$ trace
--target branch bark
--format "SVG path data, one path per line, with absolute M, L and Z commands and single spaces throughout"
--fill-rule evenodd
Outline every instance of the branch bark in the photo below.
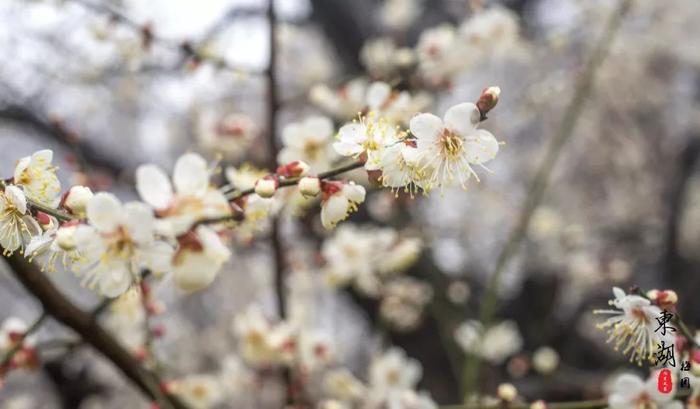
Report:
M 162 405 L 161 408 L 182 409 L 187 409 L 186 405 L 175 396 L 164 394 L 160 387 L 160 380 L 151 372 L 142 367 L 96 320 L 93 314 L 79 308 L 63 295 L 41 271 L 22 257 L 19 253 L 15 252 L 7 260 L 16 279 L 34 296 L 41 302 L 44 310 L 59 322 L 75 331 L 85 342 L 93 347 L 114 364 L 124 375 L 148 397 Z

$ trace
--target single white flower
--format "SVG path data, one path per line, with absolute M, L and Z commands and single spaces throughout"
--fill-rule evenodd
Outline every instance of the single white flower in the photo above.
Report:
M 299 364 L 305 372 L 316 372 L 328 366 L 334 359 L 334 355 L 333 346 L 330 338 L 328 334 L 323 332 L 306 330 L 301 332 L 298 337 L 298 342 Z
M 504 7 L 495 6 L 473 14 L 471 18 L 464 21 L 459 29 L 459 34 L 466 44 L 473 60 L 481 61 L 510 54 L 520 41 L 520 25 L 516 14 Z
M 189 153 L 180 157 L 175 165 L 172 184 L 164 171 L 155 165 L 141 165 L 136 172 L 136 188 L 141 198 L 155 209 L 159 217 L 158 229 L 162 234 L 172 237 L 185 233 L 196 221 L 203 219 L 222 217 L 230 214 L 230 208 L 226 199 L 222 193 L 210 185 L 210 172 L 204 159 L 197 154 Z
M 347 120 L 355 116 L 366 107 L 365 96 L 366 95 L 367 81 L 363 78 L 358 78 L 350 81 L 338 89 L 332 89 L 325 85 L 316 85 L 310 90 L 309 97 L 310 101 L 329 114 L 334 117 L 341 120 Z
M 87 224 L 78 225 L 74 233 L 78 250 L 87 258 L 89 265 L 86 270 L 78 274 L 84 275 L 83 284 L 89 287 L 97 285 L 101 293 L 108 297 L 116 297 L 124 293 L 139 277 L 140 271 L 145 268 L 151 269 L 155 274 L 159 274 L 168 266 L 172 251 L 168 244 L 155 241 L 155 219 L 151 209 L 143 203 L 135 202 L 123 204 L 111 193 L 100 192 L 91 198 L 87 206 Z
M 284 146 L 280 151 L 277 158 L 279 164 L 284 164 L 299 161 L 306 162 L 310 167 L 311 174 L 324 171 L 330 168 L 331 164 L 337 156 L 332 147 L 333 138 L 335 130 L 332 121 L 328 118 L 320 116 L 314 116 L 305 119 L 300 122 L 291 123 L 284 128 L 282 134 L 282 139 Z
M 197 118 L 197 137 L 203 148 L 216 152 L 221 153 L 227 157 L 234 159 L 239 157 L 245 153 L 260 132 L 259 128 L 251 117 L 242 113 L 228 113 L 221 116 L 209 111 L 200 113 Z
M 2 246 L 4 255 L 9 255 L 18 250 L 23 251 L 23 246 L 31 241 L 32 237 L 39 235 L 42 231 L 41 228 L 34 218 L 29 214 L 27 200 L 23 191 L 18 187 L 14 185 L 6 185 L 4 191 L 0 191 L 0 245 Z
M 40 204 L 54 208 L 57 204 L 57 198 L 61 190 L 60 183 L 55 173 L 56 167 L 52 166 L 53 151 L 49 150 L 42 150 L 20 159 L 15 167 L 13 183 L 22 187 L 27 198 Z
M 414 388 L 422 376 L 422 369 L 419 362 L 413 359 L 407 357 L 405 353 L 402 349 L 394 347 L 387 350 L 383 354 L 372 361 L 369 370 L 369 385 L 376 391 L 381 391 L 382 396 L 390 393 Z
M 479 321 L 470 320 L 461 324 L 456 330 L 454 336 L 457 343 L 465 352 L 478 355 L 490 362 L 497 364 L 502 362 L 507 358 L 520 350 L 523 345 L 523 341 L 515 321 L 505 321 L 494 325 L 485 330 Z
M 462 103 L 449 108 L 444 117 L 444 121 L 435 115 L 426 113 L 420 114 L 411 119 L 410 124 L 411 131 L 416 138 L 417 148 L 420 152 L 423 169 L 426 173 L 424 185 L 428 189 L 445 186 L 450 186 L 456 181 L 465 189 L 467 180 L 473 175 L 478 179 L 476 172 L 472 169 L 472 165 L 482 165 L 495 157 L 499 148 L 499 143 L 491 133 L 477 128 L 480 120 L 480 114 L 475 104 L 471 103 Z
M 390 188 L 398 194 L 398 190 L 402 189 L 412 197 L 423 187 L 426 180 L 426 170 L 422 163 L 420 151 L 415 146 L 414 141 L 400 141 L 386 148 L 381 159 L 380 165 L 382 172 L 380 179 L 383 186 Z
M 172 262 L 173 275 L 175 284 L 182 290 L 190 292 L 199 290 L 208 286 L 213 282 L 224 263 L 230 258 L 231 252 L 223 242 L 220 236 L 212 229 L 204 225 L 200 225 L 195 230 L 178 237 L 178 248 L 173 257 Z
M 235 317 L 233 328 L 238 340 L 239 351 L 244 361 L 248 364 L 255 367 L 263 367 L 271 364 L 275 362 L 277 358 L 277 352 L 271 344 L 269 337 L 272 330 L 273 326 L 263 314 L 259 307 L 252 305 L 246 309 L 244 313 Z
M 323 181 L 322 184 L 323 197 L 321 207 L 321 219 L 323 226 L 327 229 L 334 228 L 338 222 L 344 220 L 353 212 L 357 210 L 359 204 L 364 202 L 366 192 L 362 186 L 354 184 L 354 182 L 345 183 L 333 181 Z
M 210 409 L 224 401 L 225 393 L 219 380 L 215 375 L 201 374 L 196 374 L 177 380 L 173 384 L 173 392 L 183 399 L 184 403 L 193 409 Z
M 608 397 L 608 404 L 611 409 L 643 409 L 647 408 L 670 409 L 683 409 L 683 403 L 673 400 L 674 393 L 663 393 L 659 391 L 657 377 L 652 375 L 646 382 L 634 374 L 623 374 L 616 379 L 613 384 L 611 393 Z
M 396 31 L 403 31 L 409 28 L 412 23 L 416 20 L 422 11 L 422 0 L 387 0 L 382 5 L 380 12 L 380 17 L 382 22 L 388 29 Z
M 386 119 L 377 117 L 375 113 L 371 112 L 366 116 L 362 116 L 359 121 L 355 121 L 347 124 L 340 128 L 338 135 L 339 141 L 333 144 L 334 149 L 341 155 L 345 156 L 358 157 L 362 155 L 366 155 L 365 169 L 370 170 L 376 170 L 380 169 L 381 159 L 385 148 L 397 141 L 397 137 L 396 128 L 389 123 Z
M 630 353 L 630 362 L 634 361 L 640 364 L 644 361 L 648 360 L 653 362 L 655 351 L 661 340 L 660 333 L 656 331 L 657 319 L 661 313 L 661 309 L 651 304 L 649 300 L 637 295 L 627 295 L 621 288 L 613 287 L 613 293 L 615 298 L 608 303 L 616 309 L 594 311 L 595 314 L 601 314 L 612 315 L 605 322 L 598 324 L 598 328 L 605 330 L 608 334 L 608 342 L 613 342 L 616 350 L 622 348 L 623 355 Z
M 435 86 L 446 86 L 450 84 L 454 76 L 464 69 L 466 64 L 470 61 L 468 53 L 461 40 L 458 35 L 456 28 L 449 24 L 444 24 L 439 26 L 425 30 L 421 34 L 416 47 L 416 51 L 418 59 L 418 71 L 426 82 L 430 85 Z

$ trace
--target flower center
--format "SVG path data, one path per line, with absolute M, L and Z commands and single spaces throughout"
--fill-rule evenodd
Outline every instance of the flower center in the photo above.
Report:
M 134 253 L 136 248 L 136 243 L 131 238 L 126 230 L 120 226 L 115 232 L 106 236 L 108 243 L 105 257 L 123 259 L 130 259 Z
M 453 159 L 459 156 L 462 150 L 463 145 L 463 141 L 461 137 L 457 134 L 447 129 L 444 129 L 438 141 L 441 151 L 442 155 L 447 158 Z

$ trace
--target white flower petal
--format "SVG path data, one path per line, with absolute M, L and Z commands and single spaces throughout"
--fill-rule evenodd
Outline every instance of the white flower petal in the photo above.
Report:
M 209 173 L 206 162 L 201 156 L 193 153 L 189 153 L 180 157 L 176 163 L 173 175 L 173 181 L 177 192 L 181 194 L 197 195 L 202 194 L 206 191 L 209 185 Z
M 142 200 L 146 202 L 157 209 L 164 209 L 168 207 L 172 201 L 173 197 L 173 192 L 171 183 L 169 178 L 162 169 L 155 165 L 150 164 L 140 166 L 136 171 L 136 188 Z
M 431 141 L 436 139 L 442 131 L 444 127 L 442 120 L 438 117 L 432 114 L 426 113 L 421 113 L 412 118 L 409 125 L 411 132 L 419 141 L 422 140 Z
M 321 116 L 315 116 L 307 118 L 304 122 L 305 132 L 316 139 L 325 139 L 329 138 L 334 134 L 334 129 L 333 122 L 329 118 Z
M 499 148 L 499 144 L 495 137 L 488 131 L 480 129 L 476 131 L 466 139 L 464 148 L 466 152 L 466 156 L 468 161 L 473 164 L 481 164 L 492 160 L 498 152 Z
M 26 197 L 23 191 L 18 187 L 14 185 L 6 185 L 4 193 L 9 202 L 22 214 L 25 214 L 27 211 L 27 202 Z
M 132 283 L 132 276 L 128 269 L 126 264 L 122 263 L 115 263 L 107 270 L 102 272 L 99 278 L 99 289 L 102 294 L 110 298 L 116 298 L 128 290 Z
M 321 217 L 322 225 L 327 229 L 333 228 L 338 222 L 346 218 L 348 214 L 348 210 L 350 206 L 349 200 L 344 195 L 334 194 L 322 204 L 321 213 Z
M 124 215 L 121 202 L 115 196 L 110 193 L 103 192 L 99 192 L 88 201 L 87 208 L 87 217 L 91 225 L 101 232 L 113 232 L 124 220 Z
M 333 143 L 333 147 L 335 151 L 339 154 L 343 156 L 353 156 L 361 153 L 364 151 L 363 146 L 359 144 L 343 142 L 337 142 Z
M 148 206 L 143 203 L 137 202 L 131 202 L 124 205 L 125 218 L 124 223 L 132 239 L 138 243 L 147 243 L 152 242 L 155 229 L 155 219 L 152 211 Z
M 42 169 L 44 169 L 50 165 L 52 161 L 53 156 L 53 152 L 49 149 L 44 149 L 46 150 L 41 150 L 36 152 L 32 154 L 31 159 L 31 166 L 36 166 Z
M 340 141 L 347 143 L 356 144 L 361 144 L 366 141 L 368 137 L 367 133 L 367 129 L 364 125 L 357 123 L 349 123 L 342 126 L 339 130 L 338 134 Z
M 462 103 L 449 108 L 444 117 L 446 127 L 452 131 L 464 136 L 465 136 L 473 132 L 480 119 L 480 114 L 478 109 L 474 103 Z
M 384 82 L 379 81 L 373 83 L 368 87 L 367 94 L 367 103 L 371 110 L 376 111 L 380 110 L 390 96 L 391 94 L 391 88 L 388 84 Z

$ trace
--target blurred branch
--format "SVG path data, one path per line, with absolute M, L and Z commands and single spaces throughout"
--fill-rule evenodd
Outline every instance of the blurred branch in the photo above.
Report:
M 546 153 L 528 189 L 526 198 L 518 219 L 517 223 L 511 232 L 505 245 L 499 255 L 480 309 L 480 320 L 484 327 L 488 327 L 494 315 L 498 298 L 497 292 L 500 282 L 500 276 L 507 266 L 509 261 L 517 252 L 519 245 L 526 236 L 531 217 L 538 206 L 544 194 L 551 174 L 566 142 L 570 139 L 579 117 L 592 90 L 596 72 L 608 53 L 616 33 L 621 23 L 631 6 L 633 0 L 621 0 L 618 6 L 608 19 L 603 33 L 596 43 L 584 68 L 577 81 L 573 97 L 565 113 L 560 126 L 548 144 Z M 475 389 L 479 374 L 480 358 L 474 355 L 469 355 L 465 362 L 463 384 L 465 402 Z
M 80 140 L 77 134 L 66 129 L 60 122 L 45 115 L 38 113 L 36 109 L 17 104 L 7 104 L 0 106 L 0 119 L 30 126 L 41 133 L 76 153 L 78 160 L 89 168 L 104 170 L 114 177 L 119 176 L 123 170 L 123 166 L 113 159 L 106 156 L 90 145 Z
M 70 0 L 81 5 L 86 9 L 109 16 L 113 20 L 119 22 L 142 34 L 144 46 L 146 47 L 155 42 L 165 47 L 176 50 L 183 54 L 185 58 L 184 62 L 191 61 L 197 63 L 202 61 L 206 61 L 211 63 L 218 68 L 223 68 L 238 72 L 254 73 L 248 68 L 242 68 L 229 63 L 225 58 L 205 52 L 201 48 L 194 45 L 188 41 L 180 41 L 161 37 L 156 34 L 150 24 L 140 24 L 134 21 L 124 13 L 106 4 L 98 3 L 86 0 Z
M 40 270 L 25 260 L 18 252 L 7 258 L 13 275 L 24 287 L 42 303 L 45 311 L 58 321 L 72 329 L 87 343 L 93 347 L 109 360 L 148 397 L 156 401 L 162 409 L 187 409 L 186 405 L 175 396 L 162 393 L 160 379 L 155 375 L 141 366 L 96 320 L 94 314 L 80 309 L 64 296 Z
M 266 16 L 268 25 L 269 57 L 268 66 L 266 71 L 267 81 L 267 131 L 268 165 L 269 169 L 275 169 L 279 147 L 277 139 L 277 116 L 279 107 L 278 94 L 277 67 L 277 47 L 276 34 L 277 24 L 274 0 L 268 0 Z M 276 298 L 279 316 L 282 321 L 287 318 L 286 303 L 286 290 L 284 281 L 285 265 L 285 257 L 279 223 L 279 219 L 276 215 L 271 218 L 271 230 L 270 237 L 273 254 L 274 282 L 274 291 Z M 291 371 L 283 368 L 283 378 L 285 390 L 285 406 L 293 402 Z

